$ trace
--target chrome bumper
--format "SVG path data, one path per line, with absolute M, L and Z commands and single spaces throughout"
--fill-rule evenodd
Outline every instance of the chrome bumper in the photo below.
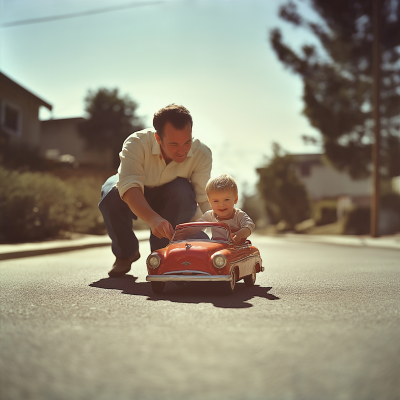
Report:
M 188 282 L 190 281 L 197 282 L 201 281 L 202 282 L 229 281 L 231 281 L 231 275 L 185 275 L 181 274 L 177 275 L 166 274 L 164 275 L 146 275 L 146 281 L 151 281 L 174 282 Z

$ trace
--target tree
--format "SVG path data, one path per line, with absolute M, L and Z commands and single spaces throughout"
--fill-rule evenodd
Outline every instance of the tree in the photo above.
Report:
M 304 185 L 297 176 L 294 157 L 284 152 L 278 144 L 273 143 L 273 156 L 269 161 L 266 166 L 256 169 L 259 176 L 258 190 L 265 201 L 266 208 L 266 212 L 271 222 L 275 224 L 282 220 L 286 221 L 291 229 L 298 223 L 310 218 L 311 210 L 307 192 Z
M 140 118 L 135 115 L 138 104 L 127 95 L 121 96 L 117 88 L 112 89 L 100 88 L 96 91 L 89 90 L 85 98 L 85 110 L 89 117 L 88 119 L 80 124 L 79 129 L 80 133 L 84 137 L 89 148 L 101 150 L 111 148 L 113 152 L 113 168 L 119 167 L 119 152 L 121 151 L 123 142 L 131 133 L 144 128 Z
M 310 4 L 320 17 L 321 22 L 310 22 L 299 13 L 296 3 L 290 1 L 280 8 L 280 17 L 295 26 L 311 31 L 317 40 L 319 45 L 304 44 L 297 52 L 283 42 L 282 34 L 279 29 L 273 29 L 270 33 L 270 42 L 279 60 L 287 67 L 302 78 L 304 107 L 303 112 L 310 122 L 321 134 L 320 142 L 328 159 L 339 170 L 348 171 L 353 178 L 361 178 L 370 175 L 371 149 L 373 140 L 372 99 L 372 0 L 309 0 Z M 381 75 L 381 163 L 383 176 L 390 177 L 400 175 L 400 38 L 400 0 L 382 0 L 381 31 L 382 70 Z M 303 135 L 304 141 L 319 142 L 314 138 Z
M 266 217 L 264 201 L 259 192 L 251 195 L 244 193 L 241 195 L 242 201 L 241 209 L 248 214 L 250 218 L 254 221 L 257 226 L 260 221 L 262 224 Z

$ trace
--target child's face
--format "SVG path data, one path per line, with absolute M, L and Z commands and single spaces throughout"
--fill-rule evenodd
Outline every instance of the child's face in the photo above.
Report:
M 225 191 L 220 191 L 210 192 L 208 196 L 208 200 L 213 210 L 217 216 L 221 219 L 228 219 L 232 217 L 234 206 L 238 200 L 238 196 L 234 194 L 230 189 Z

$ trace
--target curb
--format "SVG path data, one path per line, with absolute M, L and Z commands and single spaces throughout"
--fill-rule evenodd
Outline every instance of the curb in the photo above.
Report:
M 400 250 L 400 235 L 385 237 L 375 238 L 363 236 L 320 235 L 312 235 L 292 234 L 288 233 L 274 236 L 294 241 L 301 242 L 315 243 L 328 244 L 340 246 L 345 246 L 369 248 L 378 248 L 396 250 Z
M 67 246 L 50 248 L 34 250 L 16 251 L 15 252 L 3 253 L 0 254 L 0 261 L 5 260 L 28 257 L 59 253 L 78 250 L 92 248 L 96 247 L 109 246 L 111 242 L 109 243 L 104 243 L 81 245 Z
M 81 238 L 70 240 L 60 240 L 45 242 L 4 245 L 0 245 L 0 261 L 12 259 L 23 258 L 44 255 L 80 250 L 99 247 L 111 246 L 111 239 L 106 235 L 101 236 L 87 235 Z M 136 234 L 138 241 L 144 241 L 149 239 L 149 231 L 137 231 Z
M 21 258 L 31 257 L 93 248 L 100 247 L 111 246 L 111 239 L 106 235 L 101 236 L 87 235 L 79 239 L 50 241 L 46 242 L 17 244 L 9 245 L 0 245 L 0 261 Z M 256 233 L 253 234 L 262 237 L 280 238 L 299 242 L 328 244 L 332 245 L 371 248 L 381 248 L 395 250 L 400 250 L 400 235 L 395 236 L 379 238 L 352 236 L 305 235 L 295 234 L 265 235 L 261 235 Z M 149 239 L 149 231 L 137 231 L 135 233 L 139 241 L 144 241 Z

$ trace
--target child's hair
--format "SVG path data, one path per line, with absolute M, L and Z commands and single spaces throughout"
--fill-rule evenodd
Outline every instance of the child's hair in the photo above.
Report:
M 236 182 L 235 181 L 231 176 L 224 174 L 216 177 L 212 178 L 207 182 L 206 187 L 206 192 L 208 196 L 210 192 L 220 191 L 231 190 L 234 194 L 236 196 L 238 195 L 238 191 Z

